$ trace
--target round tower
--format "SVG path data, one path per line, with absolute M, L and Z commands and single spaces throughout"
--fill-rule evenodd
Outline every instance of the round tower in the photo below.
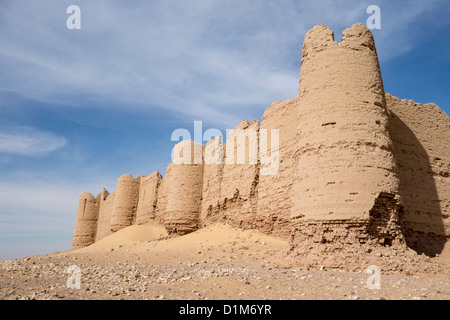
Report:
M 167 202 L 165 216 L 165 226 L 170 233 L 185 234 L 195 231 L 199 228 L 202 197 L 203 175 L 203 164 L 195 164 L 195 159 L 196 155 L 201 157 L 202 145 L 191 141 L 182 141 L 174 148 L 174 161 L 181 164 L 171 163 L 167 169 L 165 180 L 167 188 Z
M 122 175 L 118 180 L 111 219 L 111 231 L 115 232 L 128 226 L 132 225 L 135 219 L 139 196 L 140 177 L 134 178 L 130 175 Z
M 77 249 L 92 245 L 95 241 L 97 226 L 97 222 L 99 214 L 99 207 L 96 198 L 90 193 L 83 193 L 80 195 L 78 209 L 73 238 L 73 249 Z
M 299 101 L 297 136 L 298 144 L 292 202 L 291 218 L 303 220 L 335 220 L 368 219 L 373 213 L 374 207 L 386 202 L 386 207 L 392 206 L 392 197 L 398 198 L 398 181 L 391 139 L 388 130 L 388 118 L 382 79 L 373 37 L 370 31 L 362 24 L 356 24 L 343 32 L 342 42 L 336 42 L 332 31 L 327 27 L 320 25 L 314 27 L 306 35 L 303 47 L 299 88 Z M 379 201 L 380 194 L 384 200 Z

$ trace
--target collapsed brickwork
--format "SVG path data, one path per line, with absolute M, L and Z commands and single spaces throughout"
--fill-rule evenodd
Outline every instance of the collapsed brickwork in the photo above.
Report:
M 153 220 L 165 225 L 171 234 L 186 234 L 218 221 L 245 228 L 259 229 L 263 232 L 290 239 L 290 252 L 294 255 L 308 255 L 315 250 L 321 253 L 358 248 L 383 247 L 409 247 L 432 256 L 439 253 L 450 235 L 450 147 L 450 128 L 448 116 L 434 104 L 421 104 L 397 98 L 385 93 L 373 36 L 363 24 L 357 24 L 343 32 L 342 42 L 336 42 L 332 31 L 323 25 L 316 26 L 307 33 L 304 41 L 298 97 L 274 103 L 265 111 L 261 122 L 241 121 L 223 145 L 218 137 L 201 146 L 191 141 L 184 141 L 175 146 L 175 153 L 184 161 L 169 164 L 164 179 L 157 171 L 147 177 L 141 176 L 134 178 L 128 175 L 119 178 L 116 192 L 110 194 L 104 189 L 96 198 L 88 193 L 81 194 L 73 240 L 73 248 L 80 248 L 91 244 L 129 225 L 146 223 Z

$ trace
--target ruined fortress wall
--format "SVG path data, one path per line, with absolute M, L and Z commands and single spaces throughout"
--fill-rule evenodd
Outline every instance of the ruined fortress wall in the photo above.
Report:
M 96 199 L 92 194 L 88 193 L 84 193 L 80 195 L 78 209 L 73 238 L 73 249 L 83 248 L 84 247 L 94 243 L 96 235 L 97 223 L 99 212 L 99 207 Z
M 111 217 L 113 209 L 115 196 L 115 191 L 111 195 L 107 190 L 103 189 L 101 193 L 97 196 L 97 200 L 99 205 L 99 215 L 98 219 L 96 236 L 95 241 L 98 241 L 113 233 L 111 232 Z
M 201 158 L 202 146 L 192 141 L 182 141 L 175 147 L 174 158 L 174 162 L 178 152 L 175 150 L 182 150 L 181 158 L 186 162 L 179 164 L 173 164 L 170 169 L 170 175 L 166 174 L 165 183 L 167 183 L 167 203 L 164 218 L 164 223 L 169 233 L 185 234 L 197 230 L 200 225 L 200 215 L 202 196 L 203 174 L 203 166 Z M 200 153 L 200 160 L 201 164 L 195 164 L 195 154 Z M 191 150 L 190 155 L 186 155 L 187 148 Z
M 449 117 L 434 104 L 420 104 L 410 100 L 403 100 L 386 94 L 386 100 L 390 115 L 389 119 L 392 139 L 394 143 L 395 157 L 398 165 L 400 184 L 401 202 L 404 208 L 402 224 L 406 231 L 411 230 L 439 235 L 450 235 L 450 179 L 449 175 L 450 163 L 450 130 Z
M 297 138 L 296 133 L 298 105 L 299 101 L 298 97 L 293 99 L 273 103 L 264 113 L 260 127 L 260 160 L 261 158 L 258 192 L 258 228 L 264 232 L 286 237 L 289 235 L 291 229 L 289 223 L 290 219 L 293 176 L 295 165 L 295 152 L 297 148 Z M 279 144 L 278 155 L 278 159 L 274 158 L 269 160 L 275 163 L 266 162 L 262 158 L 265 151 L 271 157 L 271 150 L 276 144 L 272 145 L 272 137 L 271 130 L 279 130 L 278 135 Z M 264 175 L 264 168 L 271 169 L 274 168 L 274 163 L 278 164 L 278 170 L 272 173 L 269 169 Z M 262 140 L 261 133 L 262 135 L 265 129 L 267 133 L 267 146 Z
M 111 220 L 111 231 L 115 232 L 133 224 L 135 220 L 138 201 L 139 197 L 139 193 L 140 181 L 141 177 L 134 178 L 130 175 L 122 175 L 118 180 Z
M 299 90 L 298 139 L 297 164 L 293 189 L 291 217 L 318 220 L 368 219 L 377 198 L 382 192 L 398 195 L 398 181 L 392 144 L 388 130 L 388 119 L 382 80 L 373 38 L 369 30 L 363 24 L 355 24 L 352 28 L 344 30 L 341 43 L 336 42 L 332 31 L 323 25 L 316 26 L 307 33 L 304 41 Z
M 156 208 L 158 193 L 158 189 L 162 178 L 159 172 L 153 172 L 150 176 L 146 177 L 141 177 L 140 183 L 139 192 L 138 204 L 136 214 L 136 225 L 144 224 L 151 220 L 154 220 L 156 217 Z
M 167 166 L 165 175 L 163 179 L 161 179 L 159 185 L 157 195 L 157 200 L 155 210 L 155 221 L 161 224 L 164 224 L 164 217 L 166 210 L 167 205 L 168 185 L 168 181 L 172 180 L 170 179 L 171 174 L 171 169 L 174 165 L 175 164 L 171 163 Z
M 152 219 L 165 225 L 170 233 L 184 234 L 217 221 L 226 222 L 234 226 L 258 229 L 265 233 L 286 237 L 290 231 L 290 244 L 292 251 L 307 258 L 311 245 L 323 252 L 346 249 L 351 255 L 355 246 L 379 243 L 383 245 L 406 244 L 418 252 L 423 252 L 431 256 L 442 251 L 443 245 L 450 234 L 450 144 L 449 117 L 433 104 L 421 104 L 385 95 L 373 38 L 369 30 L 362 24 L 357 24 L 343 32 L 342 43 L 336 42 L 331 30 L 324 26 L 317 26 L 308 32 L 304 40 L 299 92 L 299 96 L 293 99 L 274 103 L 264 113 L 261 124 L 256 120 L 250 123 L 244 119 L 236 128 L 236 145 L 230 135 L 219 156 L 224 163 L 197 162 L 196 157 L 203 147 L 190 141 L 183 141 L 176 146 L 176 154 L 184 161 L 169 164 L 164 179 L 157 173 L 133 179 L 130 175 L 120 176 L 116 193 L 109 194 L 105 189 L 95 198 L 89 193 L 81 194 L 73 240 L 73 248 L 80 248 L 89 245 L 126 226 L 144 223 Z M 264 131 L 271 149 L 271 129 L 279 130 L 279 158 L 277 172 L 273 174 L 263 174 L 269 166 L 263 160 L 265 156 Z M 205 155 L 215 142 L 211 141 L 204 147 Z M 250 144 L 255 148 L 252 154 Z
M 214 218 L 212 217 L 217 217 L 218 215 L 220 205 L 219 204 L 220 191 L 222 182 L 221 183 L 224 166 L 224 146 L 221 140 L 216 138 L 210 141 L 206 144 L 204 153 L 205 155 L 205 159 L 203 175 L 203 185 L 200 221 L 201 225 L 204 226 Z
M 225 161 L 221 179 L 219 201 L 219 208 L 218 212 L 219 218 L 227 221 L 236 226 L 248 226 L 249 223 L 253 223 L 252 218 L 252 214 L 256 215 L 258 198 L 257 191 L 259 180 L 259 164 L 258 160 L 259 144 L 259 122 L 255 120 L 250 123 L 245 120 L 240 122 L 231 135 L 228 135 L 224 153 Z M 233 135 L 234 143 L 230 140 Z

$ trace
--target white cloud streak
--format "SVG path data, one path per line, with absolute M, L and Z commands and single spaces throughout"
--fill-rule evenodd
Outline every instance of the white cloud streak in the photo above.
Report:
M 340 31 L 356 22 L 365 22 L 368 2 L 348 1 L 299 2 L 291 0 L 273 2 L 213 1 L 134 1 L 132 5 L 124 1 L 77 1 L 82 13 L 82 30 L 70 31 L 65 27 L 66 9 L 73 1 L 44 1 L 8 1 L 0 13 L 0 65 L 8 71 L 0 77 L 0 90 L 13 92 L 31 99 L 76 105 L 79 96 L 90 97 L 92 103 L 101 101 L 103 105 L 120 105 L 126 107 L 162 108 L 173 113 L 194 116 L 198 119 L 219 121 L 225 125 L 234 124 L 242 115 L 242 107 L 260 105 L 264 107 L 273 101 L 290 98 L 297 94 L 299 59 L 304 33 L 315 24 L 322 23 Z M 394 41 L 402 48 L 383 53 L 383 57 L 391 57 L 410 49 L 408 32 L 396 32 L 405 29 L 431 4 L 417 2 L 399 9 L 394 20 L 387 12 L 382 11 L 383 29 L 379 36 L 380 47 L 385 49 L 383 43 Z
M 39 156 L 56 150 L 66 145 L 67 141 L 64 137 L 58 136 L 50 132 L 43 132 L 30 127 L 18 126 L 13 127 L 4 127 L 0 128 L 0 153 L 4 153 L 28 156 Z

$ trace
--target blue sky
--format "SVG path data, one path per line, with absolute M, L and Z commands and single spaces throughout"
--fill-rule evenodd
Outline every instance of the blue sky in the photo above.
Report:
M 370 15 L 365 12 L 369 5 L 378 5 L 381 10 L 381 30 L 373 30 L 378 52 L 386 91 L 394 95 L 424 103 L 433 102 L 450 114 L 450 7 L 447 1 L 250 1 L 172 0 L 150 1 L 2 0 L 0 4 L 0 259 L 13 258 L 70 249 L 79 194 L 86 191 L 97 194 L 105 187 L 112 192 L 120 174 L 147 175 L 158 169 L 164 175 L 174 143 L 170 141 L 172 131 L 178 128 L 193 130 L 194 120 L 202 120 L 204 129 L 215 128 L 222 130 L 233 127 L 242 119 L 260 119 L 264 111 L 272 102 L 291 98 L 297 95 L 301 48 L 306 31 L 317 24 L 327 25 L 334 31 L 336 40 L 340 40 L 342 31 L 356 22 L 365 23 Z M 73 3 L 81 7 L 81 30 L 68 30 L 66 8 Z

